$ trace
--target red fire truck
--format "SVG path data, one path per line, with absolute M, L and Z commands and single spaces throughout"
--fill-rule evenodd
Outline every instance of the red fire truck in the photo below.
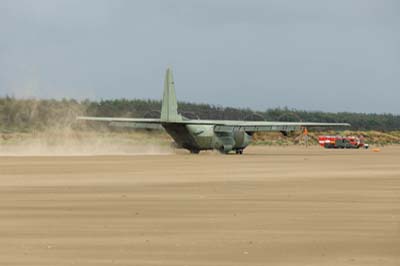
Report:
M 350 136 L 345 137 L 343 136 L 319 136 L 319 145 L 325 148 L 336 149 L 357 149 L 362 147 L 366 149 L 368 149 L 369 145 L 364 142 L 364 138 L 361 136 L 362 137 Z

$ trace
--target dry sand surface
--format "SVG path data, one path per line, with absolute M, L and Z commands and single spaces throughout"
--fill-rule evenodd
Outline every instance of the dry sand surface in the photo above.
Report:
M 384 147 L 379 154 L 368 150 L 326 150 L 316 147 L 307 148 L 301 147 L 250 147 L 243 156 L 204 153 L 197 156 L 184 153 L 166 155 L 106 156 L 0 157 L 0 265 L 9 266 L 18 265 L 37 266 L 70 265 L 268 265 L 400 265 L 400 146 Z

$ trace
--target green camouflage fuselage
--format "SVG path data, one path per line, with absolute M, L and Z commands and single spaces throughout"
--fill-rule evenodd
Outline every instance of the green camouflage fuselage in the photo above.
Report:
M 217 149 L 225 153 L 234 150 L 239 151 L 247 147 L 250 143 L 252 138 L 251 135 L 242 130 L 235 130 L 231 132 L 215 132 L 215 126 L 211 125 L 189 125 L 177 123 L 176 124 L 170 123 L 161 124 L 169 135 L 173 138 L 177 145 L 179 147 L 187 149 L 193 152 L 197 152 L 201 150 L 206 150 Z

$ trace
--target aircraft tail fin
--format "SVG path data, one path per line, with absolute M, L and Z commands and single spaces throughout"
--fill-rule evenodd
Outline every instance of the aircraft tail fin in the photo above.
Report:
M 173 77 L 172 72 L 172 70 L 169 66 L 166 71 L 165 79 L 164 84 L 164 90 L 162 103 L 161 114 L 161 121 L 168 122 L 174 122 L 181 121 L 182 117 L 179 115 L 177 110 L 178 108 L 175 90 Z

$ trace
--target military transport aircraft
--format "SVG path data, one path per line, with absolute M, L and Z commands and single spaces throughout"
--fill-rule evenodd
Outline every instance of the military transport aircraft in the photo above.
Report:
M 189 150 L 192 154 L 197 154 L 202 150 L 209 150 L 216 149 L 223 153 L 228 153 L 233 151 L 238 154 L 242 154 L 244 149 L 249 145 L 255 132 L 266 131 L 278 131 L 286 134 L 292 131 L 300 130 L 304 127 L 321 127 L 344 126 L 351 126 L 347 123 L 324 123 L 302 122 L 278 122 L 256 121 L 207 120 L 191 120 L 178 113 L 178 108 L 172 72 L 171 68 L 167 68 L 164 84 L 164 89 L 161 112 L 161 116 L 159 119 L 141 118 L 94 117 L 78 117 L 77 120 L 101 121 L 115 123 L 123 123 L 127 126 L 135 128 L 146 128 L 153 129 L 160 126 L 173 138 L 179 148 L 183 148 Z

